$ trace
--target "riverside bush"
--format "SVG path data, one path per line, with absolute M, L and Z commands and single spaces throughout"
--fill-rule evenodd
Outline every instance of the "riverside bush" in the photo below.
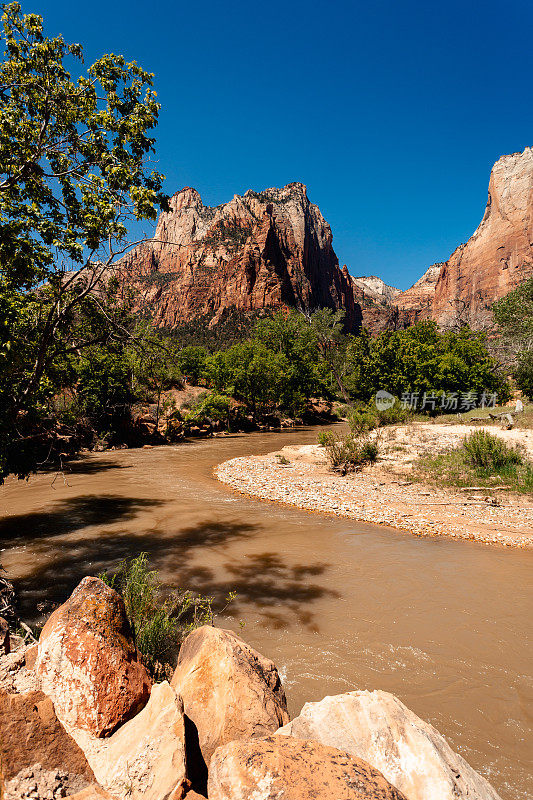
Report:
M 190 409 L 185 418 L 189 422 L 197 422 L 201 424 L 207 422 L 224 422 L 229 428 L 230 410 L 231 400 L 226 396 L 213 392 L 205 395 L 194 405 Z
M 421 457 L 417 465 L 419 471 L 424 474 L 424 478 L 430 477 L 437 483 L 463 487 L 475 485 L 509 489 L 520 493 L 533 494 L 533 463 L 516 448 L 511 447 L 500 438 L 480 429 L 465 437 L 460 445 L 438 455 Z
M 490 471 L 495 473 L 504 468 L 523 463 L 523 457 L 517 449 L 511 447 L 499 437 L 484 430 L 478 430 L 465 437 L 462 446 L 465 459 L 472 467 Z
M 141 553 L 134 558 L 122 562 L 114 574 L 103 573 L 100 578 L 122 595 L 129 621 L 133 631 L 136 644 L 148 669 L 156 679 L 162 679 L 171 675 L 171 664 L 177 654 L 181 642 L 194 628 L 207 624 L 212 625 L 214 620 L 213 597 L 194 595 L 191 591 L 179 589 L 163 599 L 163 588 L 157 572 L 149 569 L 147 554 Z M 227 604 L 235 598 L 234 592 L 227 596 Z
M 533 400 L 533 349 L 520 354 L 514 375 L 518 388 L 521 389 L 524 395 L 531 400 Z
M 371 440 L 363 436 L 356 436 L 351 433 L 341 435 L 328 431 L 322 431 L 318 437 L 318 443 L 325 448 L 330 465 L 333 470 L 344 475 L 366 464 L 373 463 L 378 459 L 379 447 L 376 441 Z

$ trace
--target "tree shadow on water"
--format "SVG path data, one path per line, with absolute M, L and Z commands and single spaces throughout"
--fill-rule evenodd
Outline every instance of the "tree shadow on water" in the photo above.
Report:
M 165 504 L 162 500 L 101 496 L 78 498 L 63 502 L 49 514 L 44 513 L 23 515 L 2 521 L 5 525 L 3 533 L 18 535 L 18 540 L 9 543 L 19 545 L 25 540 L 34 559 L 24 578 L 13 581 L 19 594 L 21 617 L 33 622 L 40 616 L 39 607 L 44 603 L 48 609 L 53 605 L 64 601 L 83 577 L 114 570 L 122 560 L 136 556 L 141 552 L 147 552 L 152 567 L 174 577 L 198 547 L 207 549 L 227 546 L 233 539 L 246 537 L 254 534 L 255 526 L 244 523 L 202 523 L 170 535 L 158 530 L 117 530 L 117 523 L 132 520 L 138 513 Z M 186 586 L 173 579 L 166 582 L 169 587 Z M 80 531 L 82 535 L 70 538 L 66 534 Z M 105 531 L 104 524 L 114 525 L 113 529 Z M 93 533 L 90 525 L 99 526 Z
M 324 574 L 330 565 L 323 563 L 315 563 L 307 565 L 285 563 L 279 553 L 267 552 L 248 556 L 245 562 L 232 562 L 222 565 L 229 576 L 224 581 L 216 580 L 213 571 L 203 566 L 182 569 L 179 574 L 181 584 L 215 598 L 216 609 L 223 607 L 225 598 L 231 590 L 237 596 L 224 613 L 238 619 L 245 609 L 260 612 L 263 625 L 277 629 L 287 628 L 295 622 L 313 632 L 318 632 L 319 628 L 311 605 L 324 597 L 340 597 L 339 593 L 311 579 Z
M 111 524 L 132 519 L 142 510 L 153 508 L 165 502 L 161 500 L 129 497 L 107 495 L 85 495 L 56 502 L 48 511 L 39 511 L 9 516 L 0 519 L 0 544 L 14 544 L 14 540 L 61 536 L 92 526 Z
M 287 628 L 295 623 L 312 631 L 319 631 L 312 606 L 323 597 L 339 597 L 337 593 L 317 580 L 330 568 L 327 563 L 291 564 L 280 553 L 268 552 L 246 554 L 245 541 L 257 534 L 257 525 L 246 523 L 210 520 L 170 533 L 157 530 L 133 532 L 100 531 L 56 543 L 52 540 L 31 543 L 36 563 L 25 578 L 15 582 L 21 598 L 21 617 L 35 622 L 39 616 L 38 607 L 44 602 L 59 603 L 64 601 L 83 577 L 114 569 L 122 560 L 146 551 L 153 568 L 159 570 L 166 586 L 170 589 L 184 588 L 213 597 L 215 612 L 223 608 L 229 592 L 235 592 L 237 596 L 223 614 L 239 619 L 244 612 L 259 612 L 262 625 L 277 629 Z M 88 514 L 91 520 L 104 514 L 107 522 L 116 522 L 121 511 L 121 520 L 130 519 L 143 509 L 163 502 L 120 498 L 124 502 L 113 514 L 107 504 Z M 240 541 L 244 544 L 242 556 L 229 560 L 223 555 L 229 545 Z M 210 554 L 208 563 L 202 563 L 202 556 Z M 81 527 L 89 524 L 85 516 Z M 65 502 L 62 512 L 68 511 Z M 93 498 L 102 501 L 110 498 Z

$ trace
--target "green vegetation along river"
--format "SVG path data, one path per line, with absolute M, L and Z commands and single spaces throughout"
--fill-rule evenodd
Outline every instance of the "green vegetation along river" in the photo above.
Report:
M 215 596 L 220 607 L 229 590 L 237 591 L 237 599 L 216 622 L 238 631 L 242 619 L 245 639 L 276 662 L 283 677 L 292 715 L 307 701 L 357 688 L 379 688 L 392 692 L 423 718 L 431 722 L 470 763 L 490 780 L 505 800 L 525 798 L 533 792 L 528 773 L 528 717 L 533 691 L 528 644 L 532 552 L 440 539 L 422 539 L 396 531 L 258 502 L 233 493 L 213 478 L 214 465 L 233 457 L 270 452 L 286 445 L 316 442 L 316 428 L 278 433 L 240 435 L 150 449 L 125 450 L 84 456 L 63 475 L 38 475 L 26 483 L 10 480 L 0 490 L 0 560 L 22 594 L 22 617 L 37 622 L 39 604 L 63 600 L 83 575 L 100 573 L 126 556 L 146 551 L 166 582 Z

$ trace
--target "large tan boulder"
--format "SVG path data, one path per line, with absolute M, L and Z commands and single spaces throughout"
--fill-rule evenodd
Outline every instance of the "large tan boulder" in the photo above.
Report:
M 459 755 L 453 751 L 439 732 L 418 717 L 393 695 L 383 691 L 356 691 L 326 698 L 319 702 L 305 704 L 300 715 L 276 733 L 306 740 L 312 740 L 344 750 L 366 761 L 379 771 L 410 800 L 499 800 L 499 796 L 486 780 L 481 776 Z
M 209 800 L 405 800 L 404 796 L 386 781 L 383 775 L 363 761 L 336 749 L 313 742 L 306 742 L 289 737 L 274 736 L 262 739 L 230 743 L 216 750 L 211 761 L 209 773 L 208 792 Z
M 32 769 L 37 763 L 41 770 L 55 772 L 59 770 L 67 775 L 70 784 L 81 788 L 94 780 L 94 775 L 82 751 L 64 730 L 57 718 L 52 701 L 39 691 L 32 691 L 25 693 L 12 693 L 0 689 L 0 781 L 6 789 L 7 784 L 19 776 L 21 781 L 27 771 L 29 780 L 34 778 Z
M 69 800 L 113 800 L 111 795 L 96 784 L 91 784 L 91 785 L 74 794 L 69 795 Z
M 144 706 L 150 694 L 151 680 L 135 646 L 123 601 L 119 594 L 97 578 L 87 577 L 82 580 L 69 599 L 50 616 L 41 633 L 35 667 L 43 691 L 53 700 L 56 712 L 61 721 L 70 727 L 80 728 L 100 737 L 107 736 Z
M 181 800 L 189 787 L 186 771 L 185 734 L 183 707 L 181 699 L 166 681 L 153 686 L 148 703 L 135 717 L 124 724 L 111 737 L 99 738 L 78 727 L 69 731 L 86 756 L 98 783 L 114 797 L 124 800 Z
M 273 732 L 289 721 L 286 699 L 276 667 L 273 663 L 249 646 L 233 632 L 205 625 L 192 632 L 184 641 L 180 650 L 177 666 L 171 683 L 183 699 L 185 713 L 196 727 L 200 749 L 206 765 L 217 747 L 233 740 L 261 737 Z

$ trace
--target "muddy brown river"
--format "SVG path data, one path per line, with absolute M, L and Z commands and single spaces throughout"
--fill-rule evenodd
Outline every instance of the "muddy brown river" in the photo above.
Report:
M 22 594 L 22 616 L 37 622 L 43 602 L 63 601 L 81 578 L 117 564 L 120 559 L 144 550 L 169 586 L 189 587 L 215 597 L 220 608 L 229 590 L 237 592 L 237 599 L 216 623 L 238 631 L 242 620 L 244 639 L 274 660 L 282 674 L 292 715 L 306 702 L 357 688 L 389 690 L 446 736 L 454 748 L 489 779 L 506 800 L 531 797 L 531 724 L 533 692 L 530 648 L 532 553 L 444 539 L 421 539 L 392 530 L 272 505 L 241 497 L 213 479 L 213 466 L 229 458 L 275 450 L 285 445 L 316 442 L 317 430 L 305 429 L 283 433 L 239 435 L 165 447 L 92 454 L 69 466 L 65 475 L 38 475 L 26 483 L 13 481 L 0 488 L 0 560 Z

